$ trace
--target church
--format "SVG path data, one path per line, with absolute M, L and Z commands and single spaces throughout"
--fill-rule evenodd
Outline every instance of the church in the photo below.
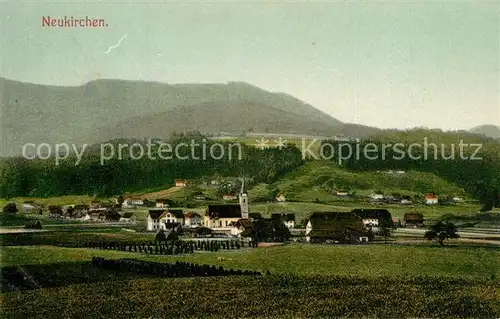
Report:
M 204 225 L 205 227 L 222 230 L 223 229 L 229 230 L 232 226 L 236 222 L 241 219 L 249 219 L 249 213 L 248 196 L 245 190 L 245 183 L 243 178 L 241 189 L 239 195 L 239 204 L 223 204 L 209 205 L 205 216 Z

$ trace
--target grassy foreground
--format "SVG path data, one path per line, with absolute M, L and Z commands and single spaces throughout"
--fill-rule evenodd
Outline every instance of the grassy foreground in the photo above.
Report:
M 402 280 L 388 278 L 368 279 L 337 277 L 288 277 L 266 276 L 261 278 L 237 277 L 224 277 L 177 279 L 145 279 L 119 280 L 28 291 L 21 294 L 15 292 L 3 294 L 0 298 L 6 318 L 26 318 L 30 317 L 51 318 L 85 317 L 90 318 L 249 318 L 283 318 L 380 317 L 384 318 L 427 317 L 455 317 L 496 318 L 500 313 L 500 283 L 429 278 L 418 278 Z
M 445 248 L 434 246 L 407 246 L 375 245 L 357 246 L 289 244 L 284 246 L 212 253 L 202 252 L 182 256 L 153 256 L 139 253 L 80 248 L 67 248 L 41 245 L 25 246 L 2 246 L 2 269 L 23 269 L 39 283 L 39 289 L 0 293 L 0 301 L 4 318 L 72 318 L 77 317 L 100 318 L 283 318 L 380 317 L 384 318 L 427 317 L 439 317 L 496 318 L 500 316 L 500 250 L 496 247 L 475 247 L 453 246 Z M 92 256 L 111 258 L 132 258 L 160 262 L 190 261 L 195 263 L 222 266 L 226 269 L 247 269 L 272 273 L 263 277 L 241 277 L 157 278 L 153 276 L 107 270 L 102 271 L 90 266 Z
M 94 256 L 109 258 L 138 258 L 146 260 L 172 262 L 180 260 L 203 264 L 208 264 L 237 269 L 250 269 L 265 272 L 294 275 L 336 275 L 372 277 L 389 276 L 433 276 L 483 279 L 500 278 L 500 249 L 495 247 L 473 248 L 454 246 L 444 248 L 436 246 L 402 246 L 380 245 L 354 246 L 331 246 L 299 244 L 292 244 L 284 246 L 233 251 L 222 251 L 217 253 L 201 252 L 189 255 L 171 256 L 156 256 L 138 253 L 80 248 L 65 248 L 49 246 L 4 246 L 2 254 L 2 266 L 19 266 L 31 264 L 46 264 L 69 261 L 88 261 Z

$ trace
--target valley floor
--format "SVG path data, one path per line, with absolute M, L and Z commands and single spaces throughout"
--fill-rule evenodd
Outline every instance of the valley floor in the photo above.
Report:
M 170 256 L 162 256 L 131 252 L 82 248 L 68 248 L 49 245 L 12 245 L 14 241 L 2 240 L 2 271 L 22 271 L 41 288 L 3 292 L 0 297 L 5 318 L 58 318 L 62 317 L 115 318 L 145 317 L 150 318 L 266 318 L 387 317 L 397 318 L 416 317 L 468 317 L 495 318 L 500 316 L 500 247 L 462 245 L 455 243 L 445 248 L 434 244 L 420 245 L 316 245 L 295 243 L 282 246 Z M 97 270 L 89 265 L 93 255 L 110 259 L 129 258 L 168 263 L 182 261 L 219 266 L 224 268 L 260 271 L 265 276 L 259 277 L 232 276 L 219 277 L 164 278 L 109 270 Z

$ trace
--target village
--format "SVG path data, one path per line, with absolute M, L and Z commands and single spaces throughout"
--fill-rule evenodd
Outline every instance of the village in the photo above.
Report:
M 175 207 L 170 199 L 160 198 L 149 200 L 139 196 L 116 196 L 113 203 L 94 200 L 88 204 L 52 205 L 43 208 L 32 201 L 22 203 L 20 211 L 27 213 L 44 214 L 44 208 L 49 219 L 71 220 L 98 225 L 120 225 L 127 227 L 133 225 L 137 231 L 155 233 L 162 231 L 180 230 L 182 234 L 190 237 L 214 239 L 235 238 L 251 240 L 258 234 L 260 241 L 303 241 L 313 243 L 342 243 L 359 244 L 373 241 L 377 237 L 387 239 L 396 228 L 424 228 L 424 214 L 410 209 L 400 218 L 393 217 L 386 205 L 390 204 L 408 208 L 415 201 L 426 207 L 438 205 L 439 200 L 436 194 L 430 193 L 421 199 L 397 194 L 384 195 L 382 191 L 374 191 L 365 199 L 371 206 L 364 205 L 359 201 L 359 206 L 339 211 L 310 211 L 299 221 L 295 212 L 283 210 L 270 213 L 255 211 L 249 203 L 248 191 L 245 185 L 245 178 L 239 178 L 242 186 L 237 193 L 225 194 L 221 196 L 222 203 L 210 203 L 204 208 L 191 209 L 184 207 Z M 189 182 L 184 179 L 175 179 L 173 187 L 180 189 L 185 188 Z M 341 199 L 351 196 L 350 191 L 338 190 L 331 195 Z M 275 203 L 286 203 L 286 196 L 279 192 L 275 197 Z M 459 196 L 447 200 L 459 203 L 463 201 Z M 193 200 L 204 200 L 204 195 L 198 194 Z M 214 180 L 209 183 L 215 186 L 220 183 Z M 377 207 L 378 204 L 386 206 Z

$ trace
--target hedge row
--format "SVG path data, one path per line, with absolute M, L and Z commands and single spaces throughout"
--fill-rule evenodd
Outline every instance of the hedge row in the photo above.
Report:
M 158 276 L 175 277 L 187 277 L 210 276 L 229 276 L 233 275 L 248 276 L 262 276 L 260 272 L 245 270 L 232 270 L 234 269 L 225 270 L 222 266 L 218 267 L 207 265 L 199 265 L 191 263 L 178 261 L 175 263 L 164 263 L 143 261 L 135 259 L 107 259 L 100 257 L 92 257 L 92 265 L 95 267 L 100 267 L 114 270 L 131 272 L 143 274 L 149 274 Z

